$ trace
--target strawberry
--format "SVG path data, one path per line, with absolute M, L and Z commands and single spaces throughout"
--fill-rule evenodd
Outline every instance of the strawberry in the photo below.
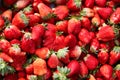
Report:
M 9 9 L 7 10 L 2 13 L 2 17 L 9 20 L 10 22 L 12 19 L 12 14 L 13 16 L 12 12 L 13 13 L 11 9 Z
M 115 2 L 111 0 L 112 1 L 107 1 L 107 6 L 113 8 L 115 7 Z
M 99 53 L 98 54 L 98 59 L 101 64 L 105 64 L 108 60 L 109 59 L 109 55 L 106 49 L 101 49 Z
M 6 39 L 10 40 L 15 39 L 19 39 L 20 38 L 22 34 L 20 30 L 18 29 L 19 28 L 14 25 L 8 25 L 4 30 L 4 34 Z
M 101 74 L 107 79 L 110 79 L 112 76 L 113 69 L 112 66 L 108 65 L 109 64 L 105 64 L 101 66 L 100 69 Z
M 47 47 L 44 47 L 36 49 L 35 53 L 39 58 L 46 59 L 50 56 L 50 51 Z
M 52 76 L 52 71 L 48 68 L 47 69 L 47 73 L 44 75 L 44 79 L 47 80 L 51 78 Z
M 82 52 L 82 50 L 80 46 L 77 45 L 71 49 L 70 50 L 69 55 L 70 53 L 70 57 L 75 59 L 79 59 L 80 56 Z
M 59 64 L 59 60 L 56 54 L 54 53 L 52 53 L 52 54 L 49 58 L 47 62 L 48 66 L 51 68 L 56 68 Z
M 89 80 L 96 80 L 96 79 L 91 73 L 90 76 Z
M 21 49 L 26 52 L 29 52 L 30 54 L 34 54 L 35 50 L 35 46 L 36 46 L 34 41 L 33 41 L 31 33 L 27 32 L 23 35 L 21 42 Z
M 40 12 L 39 11 L 37 7 L 39 3 L 42 3 L 42 0 L 33 0 L 32 6 L 34 11 L 36 12 Z
M 103 41 L 109 41 L 115 39 L 115 34 L 114 30 L 111 26 L 107 25 L 102 27 L 101 27 L 96 36 L 97 36 L 97 39 Z M 108 35 L 105 35 L 106 34 Z
M 69 11 L 67 7 L 68 6 L 58 6 L 54 9 L 54 13 L 58 18 L 58 19 L 62 20 L 66 17 L 68 16 Z
M 104 7 L 106 4 L 107 0 L 95 0 L 96 5 L 100 7 Z
M 120 3 L 120 1 L 118 0 L 111 0 L 117 3 Z
M 67 0 L 55 0 L 55 3 L 58 5 L 62 5 L 67 3 Z
M 46 3 L 51 3 L 55 2 L 55 0 L 41 0 Z
M 85 61 L 82 61 L 78 64 L 80 64 L 80 71 L 79 72 L 80 76 L 85 77 L 88 75 L 88 69 L 85 63 L 83 62 Z
M 118 80 L 120 79 L 120 64 L 117 64 L 114 69 L 115 71 L 116 77 L 117 75 Z
M 77 35 L 80 31 L 81 29 L 81 21 L 76 19 L 77 18 L 71 18 L 68 22 L 68 33 L 71 34 Z
M 80 9 L 82 4 L 82 1 L 80 0 L 69 0 L 67 3 L 68 8 L 72 11 L 76 11 Z
M 18 10 L 25 8 L 31 1 L 32 0 L 16 0 L 18 1 L 14 4 L 14 8 Z
M 76 38 L 73 34 L 70 34 L 66 36 L 64 41 L 66 46 L 70 48 L 70 49 L 75 47 L 77 43 L 77 39 Z
M 99 7 L 97 10 L 98 13 L 101 17 L 102 18 L 105 20 L 107 20 L 109 18 L 113 11 L 112 8 L 106 7 L 108 8 L 103 8 Z
M 33 72 L 33 64 L 31 64 L 25 67 L 26 74 L 27 73 L 28 74 L 32 74 Z
M 89 70 L 93 70 L 98 66 L 98 62 L 97 58 L 91 55 L 92 54 L 88 54 L 84 57 L 84 61 L 86 65 Z
M 29 5 L 23 9 L 23 13 L 26 15 L 34 14 L 34 11 L 32 5 Z
M 20 41 L 18 39 L 14 39 L 10 41 L 10 43 L 11 45 L 16 44 L 20 45 Z
M 18 77 L 21 78 L 25 78 L 26 77 L 26 73 L 23 71 L 19 71 L 18 73 Z
M 5 6 L 10 6 L 14 4 L 17 0 L 11 0 L 13 1 L 9 0 L 4 0 L 4 2 L 3 2 Z
M 119 57 L 120 59 L 120 47 L 118 46 L 114 46 L 113 50 L 111 51 L 110 52 L 110 56 L 109 63 L 110 65 L 114 65 L 116 63 L 120 60 Z
M 85 6 L 91 8 L 95 5 L 94 4 L 95 0 L 85 0 Z
M 69 54 L 68 50 L 69 52 L 68 47 L 66 47 L 61 49 L 60 48 L 57 52 L 57 55 L 58 59 L 62 61 L 62 62 L 67 64 L 68 63 L 70 62 L 69 55 Z
M 79 73 L 80 67 L 80 65 L 78 61 L 74 60 L 72 60 L 72 62 L 71 60 L 67 66 L 68 69 L 70 69 L 70 71 L 68 75 L 68 77 L 70 77 Z
M 29 23 L 29 20 L 27 16 L 21 11 L 19 12 L 14 16 L 12 20 L 12 24 L 16 26 L 20 29 L 22 29 L 26 27 Z
M 0 29 L 1 31 L 4 26 L 5 21 L 4 20 L 2 16 L 0 14 Z
M 33 62 L 33 66 L 34 74 L 36 75 L 40 75 L 41 76 L 47 73 L 47 70 L 46 61 L 42 59 L 39 58 L 37 59 Z
M 91 29 L 91 23 L 88 17 L 81 17 L 81 26 L 86 29 L 89 30 Z
M 4 61 L 12 63 L 13 61 L 13 60 L 10 56 L 5 53 L 1 52 L 3 53 L 0 53 L 0 59 L 1 57 Z
M 17 74 L 15 73 L 13 74 L 9 74 L 5 75 L 4 80 L 17 80 L 18 78 Z

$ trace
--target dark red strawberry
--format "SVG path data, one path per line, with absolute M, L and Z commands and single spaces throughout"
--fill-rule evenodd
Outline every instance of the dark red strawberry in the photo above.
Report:
M 62 5 L 67 3 L 67 0 L 55 0 L 55 3 L 58 5 Z
M 13 13 L 11 9 L 9 9 L 7 10 L 2 13 L 2 17 L 9 20 L 10 22 L 12 19 L 12 14 L 13 16 L 12 12 Z
M 10 6 L 14 4 L 17 0 L 11 0 L 13 1 L 9 0 L 4 0 L 4 5 L 9 7 Z
M 5 21 L 4 20 L 2 16 L 0 14 L 0 29 L 1 31 L 4 26 Z
M 15 73 L 13 74 L 9 74 L 5 75 L 4 80 L 17 80 L 18 78 L 17 74 Z
M 116 74 L 118 80 L 120 79 L 120 64 L 117 64 L 114 69 L 115 70 L 115 74 Z
M 20 45 L 20 41 L 18 39 L 14 39 L 10 41 L 10 43 L 11 45 L 16 44 Z
M 67 3 L 68 8 L 73 11 L 76 11 L 80 9 L 82 5 L 82 1 L 80 0 L 69 0 Z
M 88 54 L 84 57 L 84 61 L 86 65 L 89 70 L 93 70 L 98 66 L 98 62 L 97 58 L 91 55 L 92 54 Z
M 19 12 L 14 16 L 12 20 L 12 24 L 16 26 L 20 29 L 22 29 L 26 27 L 29 23 L 29 20 L 27 16 L 21 11 Z
M 29 65 L 25 67 L 25 70 L 27 74 L 33 74 L 33 64 L 29 64 Z
M 4 30 L 4 34 L 6 39 L 10 40 L 15 39 L 19 39 L 20 38 L 22 34 L 20 30 L 18 29 L 19 28 L 14 25 L 8 25 Z
M 113 70 L 112 66 L 108 65 L 109 64 L 105 64 L 101 66 L 100 69 L 101 74 L 107 79 L 110 79 L 112 76 Z
M 106 4 L 107 0 L 95 0 L 96 5 L 100 7 L 104 7 Z
M 47 80 L 51 78 L 52 76 L 52 71 L 48 68 L 47 67 L 47 72 L 44 76 L 45 80 Z
M 86 29 L 89 30 L 91 29 L 91 23 L 88 17 L 82 17 L 81 20 L 81 26 Z
M 68 16 L 69 12 L 68 8 L 66 7 L 68 6 L 57 6 L 56 8 L 55 6 L 54 13 L 58 18 L 58 19 L 62 20 L 66 17 Z
M 21 42 L 21 49 L 26 52 L 28 52 L 32 54 L 35 52 L 35 48 L 36 46 L 34 40 L 33 41 L 31 33 L 27 32 L 23 35 Z
M 110 56 L 109 63 L 110 65 L 114 65 L 116 63 L 120 60 L 119 57 L 120 59 L 120 47 L 118 46 L 114 46 L 113 50 L 111 51 L 110 52 Z
M 85 6 L 91 8 L 95 5 L 94 4 L 95 0 L 85 0 Z
M 23 71 L 19 71 L 18 73 L 18 77 L 21 78 L 25 78 L 26 77 L 26 73 Z
M 77 18 L 71 18 L 68 22 L 68 33 L 71 34 L 77 35 L 80 31 L 81 29 L 81 21 L 76 19 Z
M 27 15 L 34 14 L 34 11 L 32 5 L 29 5 L 23 9 L 24 14 Z
M 120 3 L 120 1 L 118 0 L 111 0 L 117 3 Z

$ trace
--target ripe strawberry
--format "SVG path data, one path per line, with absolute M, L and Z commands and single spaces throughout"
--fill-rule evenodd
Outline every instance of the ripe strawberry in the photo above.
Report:
M 48 66 L 51 68 L 57 68 L 57 67 L 59 64 L 59 60 L 56 54 L 54 53 L 52 53 L 52 54 L 49 58 L 47 62 Z
M 4 20 L 2 16 L 0 14 L 0 29 L 1 31 L 4 26 L 5 21 Z
M 8 7 L 14 4 L 17 0 L 11 0 L 13 1 L 9 0 L 4 0 L 4 2 L 3 2 L 5 6 L 9 6 Z
M 22 29 L 26 27 L 29 23 L 29 20 L 27 16 L 21 11 L 19 12 L 14 16 L 12 20 L 12 24 L 16 26 L 20 29 Z
M 82 61 L 78 64 L 80 64 L 80 71 L 79 72 L 80 76 L 85 77 L 88 75 L 88 69 L 85 63 L 83 62 L 85 61 Z
M 26 15 L 34 14 L 34 11 L 32 5 L 29 5 L 23 9 L 23 13 Z
M 7 10 L 2 13 L 2 17 L 9 20 L 10 22 L 12 19 L 12 12 L 13 14 L 12 10 L 9 9 Z
M 84 57 L 84 61 L 86 65 L 89 70 L 93 70 L 98 66 L 98 62 L 97 58 L 91 55 L 92 54 L 88 54 Z
M 88 17 L 82 17 L 81 20 L 81 26 L 86 29 L 89 30 L 91 29 L 91 23 Z
M 29 65 L 25 67 L 25 70 L 27 74 L 33 74 L 33 64 L 29 64 Z
M 108 60 L 109 59 L 109 55 L 107 51 L 108 50 L 103 49 L 102 48 L 98 54 L 98 59 L 101 64 L 105 64 Z
M 109 41 L 114 39 L 115 38 L 115 34 L 114 30 L 111 26 L 107 25 L 102 27 L 101 27 L 96 36 L 97 36 L 97 39 L 103 41 Z M 107 35 L 106 36 L 106 34 L 107 34 Z
M 4 80 L 17 80 L 18 78 L 17 74 L 15 73 L 13 74 L 9 74 L 5 75 Z
M 35 53 L 39 58 L 46 59 L 50 56 L 50 51 L 47 47 L 44 47 L 36 49 Z
M 21 49 L 26 52 L 29 52 L 30 54 L 34 54 L 36 45 L 35 46 L 35 42 L 33 41 L 31 33 L 27 32 L 23 35 L 21 42 Z
M 32 0 L 16 0 L 18 1 L 14 4 L 14 8 L 18 10 L 25 8 L 31 1 Z
M 66 17 L 68 16 L 69 11 L 67 7 L 68 6 L 58 6 L 54 9 L 54 13 L 58 18 L 58 19 L 62 20 Z
M 103 8 L 99 7 L 97 10 L 98 14 L 105 20 L 107 20 L 109 18 L 113 11 L 112 8 L 106 7 L 108 8 Z
M 72 11 L 76 11 L 80 9 L 82 4 L 82 1 L 80 0 L 69 0 L 67 3 L 67 7 Z
M 81 21 L 76 19 L 77 18 L 71 18 L 68 22 L 68 33 L 71 34 L 77 35 L 80 31 L 81 29 Z
M 58 5 L 65 5 L 67 2 L 67 0 L 55 0 L 55 3 Z
M 72 60 L 72 62 L 71 60 L 67 66 L 68 69 L 70 69 L 70 74 L 69 72 L 68 77 L 70 77 L 79 73 L 80 69 L 80 65 L 78 61 L 74 60 Z
M 34 11 L 36 12 L 40 12 L 39 11 L 37 7 L 39 3 L 42 3 L 42 0 L 33 0 L 32 6 Z
M 85 6 L 91 8 L 95 5 L 94 4 L 95 0 L 85 0 Z
M 110 79 L 112 76 L 113 70 L 112 66 L 108 65 L 109 64 L 105 64 L 101 66 L 100 69 L 101 74 L 107 79 Z
M 111 0 L 117 3 L 120 3 L 120 1 L 118 0 Z
M 70 48 L 70 49 L 75 47 L 77 43 L 77 39 L 76 38 L 73 34 L 70 34 L 66 36 L 64 41 L 66 46 Z
M 10 41 L 10 43 L 11 45 L 16 44 L 20 45 L 20 41 L 18 39 L 14 39 Z
M 69 55 L 70 53 L 70 58 L 79 59 L 80 55 L 81 57 L 82 50 L 80 46 L 77 45 L 71 49 L 70 50 Z
M 34 74 L 36 75 L 40 75 L 41 76 L 47 73 L 47 68 L 46 61 L 42 59 L 39 58 L 37 59 L 33 62 L 33 66 Z
M 107 0 L 95 0 L 96 5 L 100 7 L 104 7 L 106 4 Z
M 114 69 L 115 71 L 116 77 L 117 75 L 118 80 L 120 79 L 120 64 L 117 64 Z
M 120 60 L 119 57 L 120 59 L 120 47 L 118 46 L 114 46 L 113 50 L 111 51 L 110 52 L 110 56 L 109 63 L 110 65 L 114 65 L 116 63 Z
M 15 39 L 19 39 L 20 38 L 22 34 L 20 30 L 18 29 L 19 28 L 14 25 L 8 25 L 4 30 L 4 34 L 6 39 L 10 40 Z
M 12 63 L 13 61 L 13 59 L 7 54 L 2 52 L 1 54 L 0 52 L 0 59 L 1 57 L 4 61 Z
M 44 79 L 47 80 L 51 78 L 52 76 L 52 71 L 48 68 L 47 69 L 47 73 L 44 75 Z
M 115 7 L 115 2 L 111 0 L 112 1 L 107 1 L 107 6 L 113 8 Z
M 18 77 L 21 78 L 25 78 L 26 77 L 26 73 L 23 71 L 19 71 L 18 73 Z

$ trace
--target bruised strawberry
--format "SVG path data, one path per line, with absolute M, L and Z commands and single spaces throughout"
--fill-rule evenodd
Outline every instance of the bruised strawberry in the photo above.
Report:
M 86 29 L 89 30 L 91 29 L 91 23 L 88 17 L 82 17 L 81 20 L 81 26 Z
M 80 31 L 81 29 L 81 21 L 76 19 L 77 18 L 71 18 L 68 22 L 68 33 L 71 34 L 77 35 Z
M 0 29 L 1 31 L 4 26 L 5 21 L 4 20 L 2 16 L 0 14 Z
M 91 8 L 95 5 L 94 4 L 95 0 L 85 0 L 85 6 Z
M 69 12 L 68 8 L 66 7 L 68 6 L 58 6 L 54 9 L 54 13 L 58 18 L 58 19 L 62 20 L 66 17 L 68 16 Z
M 19 39 L 20 38 L 22 34 L 20 30 L 18 29 L 19 28 L 14 25 L 8 25 L 4 30 L 4 34 L 6 39 L 10 40 L 15 39 Z
M 120 64 L 117 64 L 114 69 L 115 71 L 116 77 L 117 75 L 118 80 L 120 79 Z
M 113 50 L 111 51 L 110 52 L 110 56 L 109 63 L 110 65 L 114 65 L 116 63 L 120 60 L 119 57 L 120 59 L 120 47 L 118 46 L 114 46 Z
M 84 57 L 84 61 L 86 65 L 89 70 L 93 70 L 98 66 L 98 62 L 97 58 L 91 55 L 92 54 L 88 54 Z
M 42 59 L 39 58 L 37 59 L 33 62 L 33 66 L 34 74 L 36 75 L 40 75 L 41 76 L 47 73 L 47 70 L 46 61 Z
M 21 11 L 19 12 L 14 16 L 12 20 L 12 24 L 16 26 L 20 29 L 22 29 L 26 27 L 29 23 L 29 20 L 27 16 Z
M 34 41 L 33 41 L 31 33 L 27 32 L 23 35 L 21 42 L 21 49 L 26 52 L 30 52 L 28 53 L 33 54 L 35 52 L 35 48 L 36 46 Z
M 100 7 L 104 7 L 106 4 L 107 0 L 95 0 L 96 5 Z
M 107 79 L 110 79 L 112 76 L 113 70 L 112 66 L 108 65 L 109 64 L 105 64 L 101 66 L 100 69 L 101 74 Z
M 72 11 L 76 11 L 80 9 L 82 4 L 82 1 L 80 0 L 69 0 L 67 3 L 67 7 Z
M 33 72 L 33 64 L 31 64 L 25 67 L 26 74 L 27 73 L 28 74 L 32 74 Z
M 12 10 L 9 9 L 7 10 L 2 13 L 2 17 L 9 20 L 10 22 L 12 19 Z

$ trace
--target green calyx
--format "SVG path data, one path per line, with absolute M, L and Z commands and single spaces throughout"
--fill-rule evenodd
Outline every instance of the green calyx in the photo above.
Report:
M 120 70 L 120 64 L 117 64 L 115 68 L 113 69 L 117 70 Z
M 0 74 L 3 76 L 9 73 L 14 73 L 15 71 L 16 70 L 12 67 L 7 64 L 9 63 L 6 63 L 1 57 L 0 59 Z
M 36 75 L 30 75 L 29 80 L 38 80 Z
M 24 35 L 26 39 L 31 39 L 32 38 L 32 34 L 28 32 L 27 31 Z
M 82 4 L 82 0 L 74 0 L 74 2 L 77 8 L 80 8 Z
M 86 10 L 84 9 L 80 12 L 80 16 L 86 16 Z
M 32 10 L 32 5 L 31 5 L 27 6 L 27 7 L 23 9 L 23 12 L 28 12 Z
M 114 28 L 114 32 L 117 39 L 119 36 L 119 29 L 118 28 Z
M 47 20 L 53 18 L 57 17 L 56 16 L 55 14 L 51 13 L 50 13 L 44 17 L 43 16 L 43 20 Z
M 68 47 L 64 47 L 66 48 L 60 49 L 57 51 L 57 57 L 60 58 L 64 58 L 68 52 L 68 50 L 69 52 Z
M 115 46 L 112 51 L 116 53 L 120 53 L 120 47 L 119 46 Z

